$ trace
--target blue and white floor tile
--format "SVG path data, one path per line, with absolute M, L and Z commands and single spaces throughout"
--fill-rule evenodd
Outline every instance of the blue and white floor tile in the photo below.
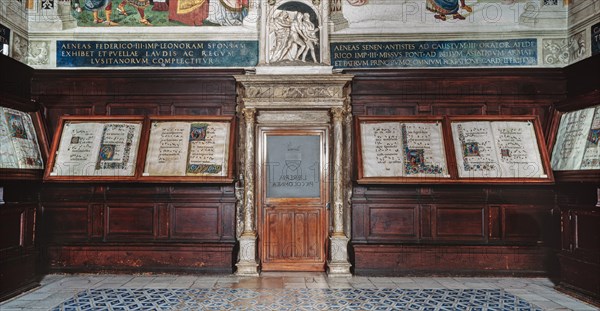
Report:
M 590 311 L 599 309 L 554 290 L 551 280 L 540 278 L 447 278 L 373 277 L 329 278 L 323 273 L 264 273 L 259 278 L 246 278 L 233 276 L 151 275 L 49 275 L 44 278 L 41 287 L 0 304 L 0 311 L 47 310 L 55 311 L 104 310 L 124 311 L 131 310 L 314 310 L 488 310 L 515 310 L 522 311 L 561 310 Z
M 53 311 L 118 310 L 262 310 L 441 310 L 447 311 L 460 310 L 522 310 L 541 311 L 542 309 L 502 290 L 468 289 L 451 290 L 447 289 L 321 289 L 222 289 L 92 289 L 84 291 L 56 307 Z

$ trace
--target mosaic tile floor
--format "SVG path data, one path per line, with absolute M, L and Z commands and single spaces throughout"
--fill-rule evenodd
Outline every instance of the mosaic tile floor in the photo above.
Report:
M 370 277 L 330 278 L 324 273 L 277 273 L 262 273 L 260 277 L 240 277 L 233 275 L 217 275 L 209 276 L 160 274 L 133 274 L 125 275 L 103 274 L 47 275 L 41 281 L 41 286 L 12 299 L 0 303 L 0 311 L 111 310 L 309 310 L 514 310 L 592 311 L 600 309 L 554 290 L 554 282 L 546 278 L 525 278 L 413 277 Z
M 284 310 L 443 310 L 451 311 L 458 310 L 486 310 L 495 311 L 522 310 L 541 311 L 542 309 L 502 290 L 468 289 L 451 290 L 447 289 L 258 289 L 222 289 L 94 289 L 85 291 L 57 306 L 53 311 L 116 310 Z

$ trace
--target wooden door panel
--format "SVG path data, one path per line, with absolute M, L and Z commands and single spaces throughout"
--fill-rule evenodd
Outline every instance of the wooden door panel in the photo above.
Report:
M 326 204 L 329 200 L 329 183 L 323 182 L 328 179 L 325 166 L 328 162 L 327 141 L 327 128 L 296 129 L 262 128 L 259 137 L 259 179 L 259 233 L 262 271 L 324 271 L 326 260 L 326 245 L 328 217 Z
M 318 209 L 302 208 L 300 209 L 267 209 L 265 212 L 265 218 L 267 226 L 265 241 L 266 251 L 266 258 L 262 258 L 264 263 L 284 262 L 295 261 L 302 261 L 320 263 L 324 263 L 324 229 L 321 222 L 322 212 Z

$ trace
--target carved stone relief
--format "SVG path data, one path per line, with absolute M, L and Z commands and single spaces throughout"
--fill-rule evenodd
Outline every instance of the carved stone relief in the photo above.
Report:
M 586 53 L 586 44 L 585 31 L 581 31 L 565 39 L 543 39 L 543 60 L 545 64 L 552 65 L 567 65 L 582 59 Z
M 50 41 L 31 41 L 29 46 L 28 53 L 28 65 L 47 65 L 49 62 L 49 55 Z
M 569 47 L 569 54 L 571 63 L 581 60 L 585 56 L 586 52 L 586 47 L 585 30 L 575 34 L 569 37 L 568 41 Z
M 23 63 L 27 63 L 28 41 L 26 38 L 21 36 L 16 33 L 14 33 L 13 41 L 13 45 L 12 56 L 15 59 Z
M 567 48 L 567 39 L 543 39 L 543 50 L 542 54 L 543 56 L 543 60 L 545 64 L 553 65 L 568 64 L 569 60 L 569 52 Z
M 320 28 L 318 16 L 307 4 L 290 2 L 280 6 L 273 11 L 269 21 L 270 29 L 268 34 L 269 38 L 268 56 L 269 62 L 296 65 L 300 62 L 319 63 L 321 58 L 317 57 L 319 49 L 319 38 Z

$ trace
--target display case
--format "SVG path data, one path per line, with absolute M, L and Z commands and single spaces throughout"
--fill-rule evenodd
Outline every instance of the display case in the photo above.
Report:
M 65 116 L 60 119 L 58 128 L 56 132 L 48 167 L 45 174 L 45 181 L 80 182 L 168 182 L 229 183 L 233 181 L 232 161 L 234 124 L 233 117 L 207 116 L 156 116 L 152 117 L 132 116 L 107 117 L 103 116 Z
M 373 183 L 518 183 L 552 184 L 553 177 L 541 129 L 537 118 L 533 116 L 459 116 L 437 117 L 402 117 L 388 116 L 372 117 L 358 117 L 356 123 L 358 158 L 358 183 L 364 184 Z

